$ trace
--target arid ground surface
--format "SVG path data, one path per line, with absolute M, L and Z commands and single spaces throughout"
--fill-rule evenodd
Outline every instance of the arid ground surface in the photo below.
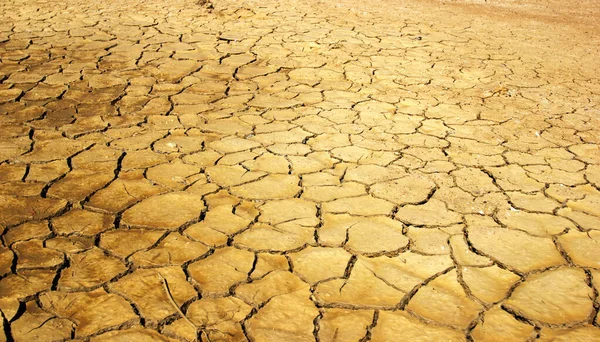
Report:
M 216 0 L 213 4 L 186 0 L 78 1 L 2 0 L 0 6 L 0 309 L 4 326 L 0 341 L 484 341 L 600 341 L 600 108 L 600 7 L 597 1 L 536 0 L 440 1 L 429 0 L 255 1 Z

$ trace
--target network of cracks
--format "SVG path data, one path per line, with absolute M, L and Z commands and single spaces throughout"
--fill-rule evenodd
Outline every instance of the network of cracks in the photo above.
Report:
M 0 302 L 3 325 L 0 341 L 499 341 L 599 341 L 600 235 L 600 90 L 597 43 L 578 28 L 533 20 L 504 21 L 492 16 L 472 16 L 461 7 L 414 0 L 399 4 L 384 0 L 371 5 L 353 2 L 233 1 L 203 2 L 162 0 L 118 2 L 69 0 L 59 4 L 40 1 L 9 0 L 0 4 Z

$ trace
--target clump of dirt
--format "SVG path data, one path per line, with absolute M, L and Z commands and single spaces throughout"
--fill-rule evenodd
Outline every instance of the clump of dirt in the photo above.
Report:
M 200 6 L 205 7 L 209 12 L 213 10 L 214 8 L 213 3 L 209 0 L 198 0 L 197 4 Z

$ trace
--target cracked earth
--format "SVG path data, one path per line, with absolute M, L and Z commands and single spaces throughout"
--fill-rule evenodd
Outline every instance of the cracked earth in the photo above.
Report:
M 0 3 L 0 307 L 3 323 L 0 341 L 401 341 L 600 341 L 600 104 L 598 5 L 587 0 L 565 6 L 563 1 L 369 1 L 217 1 L 213 3 L 183 0 L 79 1 L 8 0 Z

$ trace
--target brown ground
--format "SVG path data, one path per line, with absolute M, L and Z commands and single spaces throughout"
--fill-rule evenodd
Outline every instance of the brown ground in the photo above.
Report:
M 6 0 L 0 3 L 0 306 L 4 328 L 0 341 L 534 341 L 599 341 L 600 234 L 600 4 L 594 0 L 461 1 L 439 0 L 244 1 L 220 0 L 200 6 L 196 0 L 79 1 Z

